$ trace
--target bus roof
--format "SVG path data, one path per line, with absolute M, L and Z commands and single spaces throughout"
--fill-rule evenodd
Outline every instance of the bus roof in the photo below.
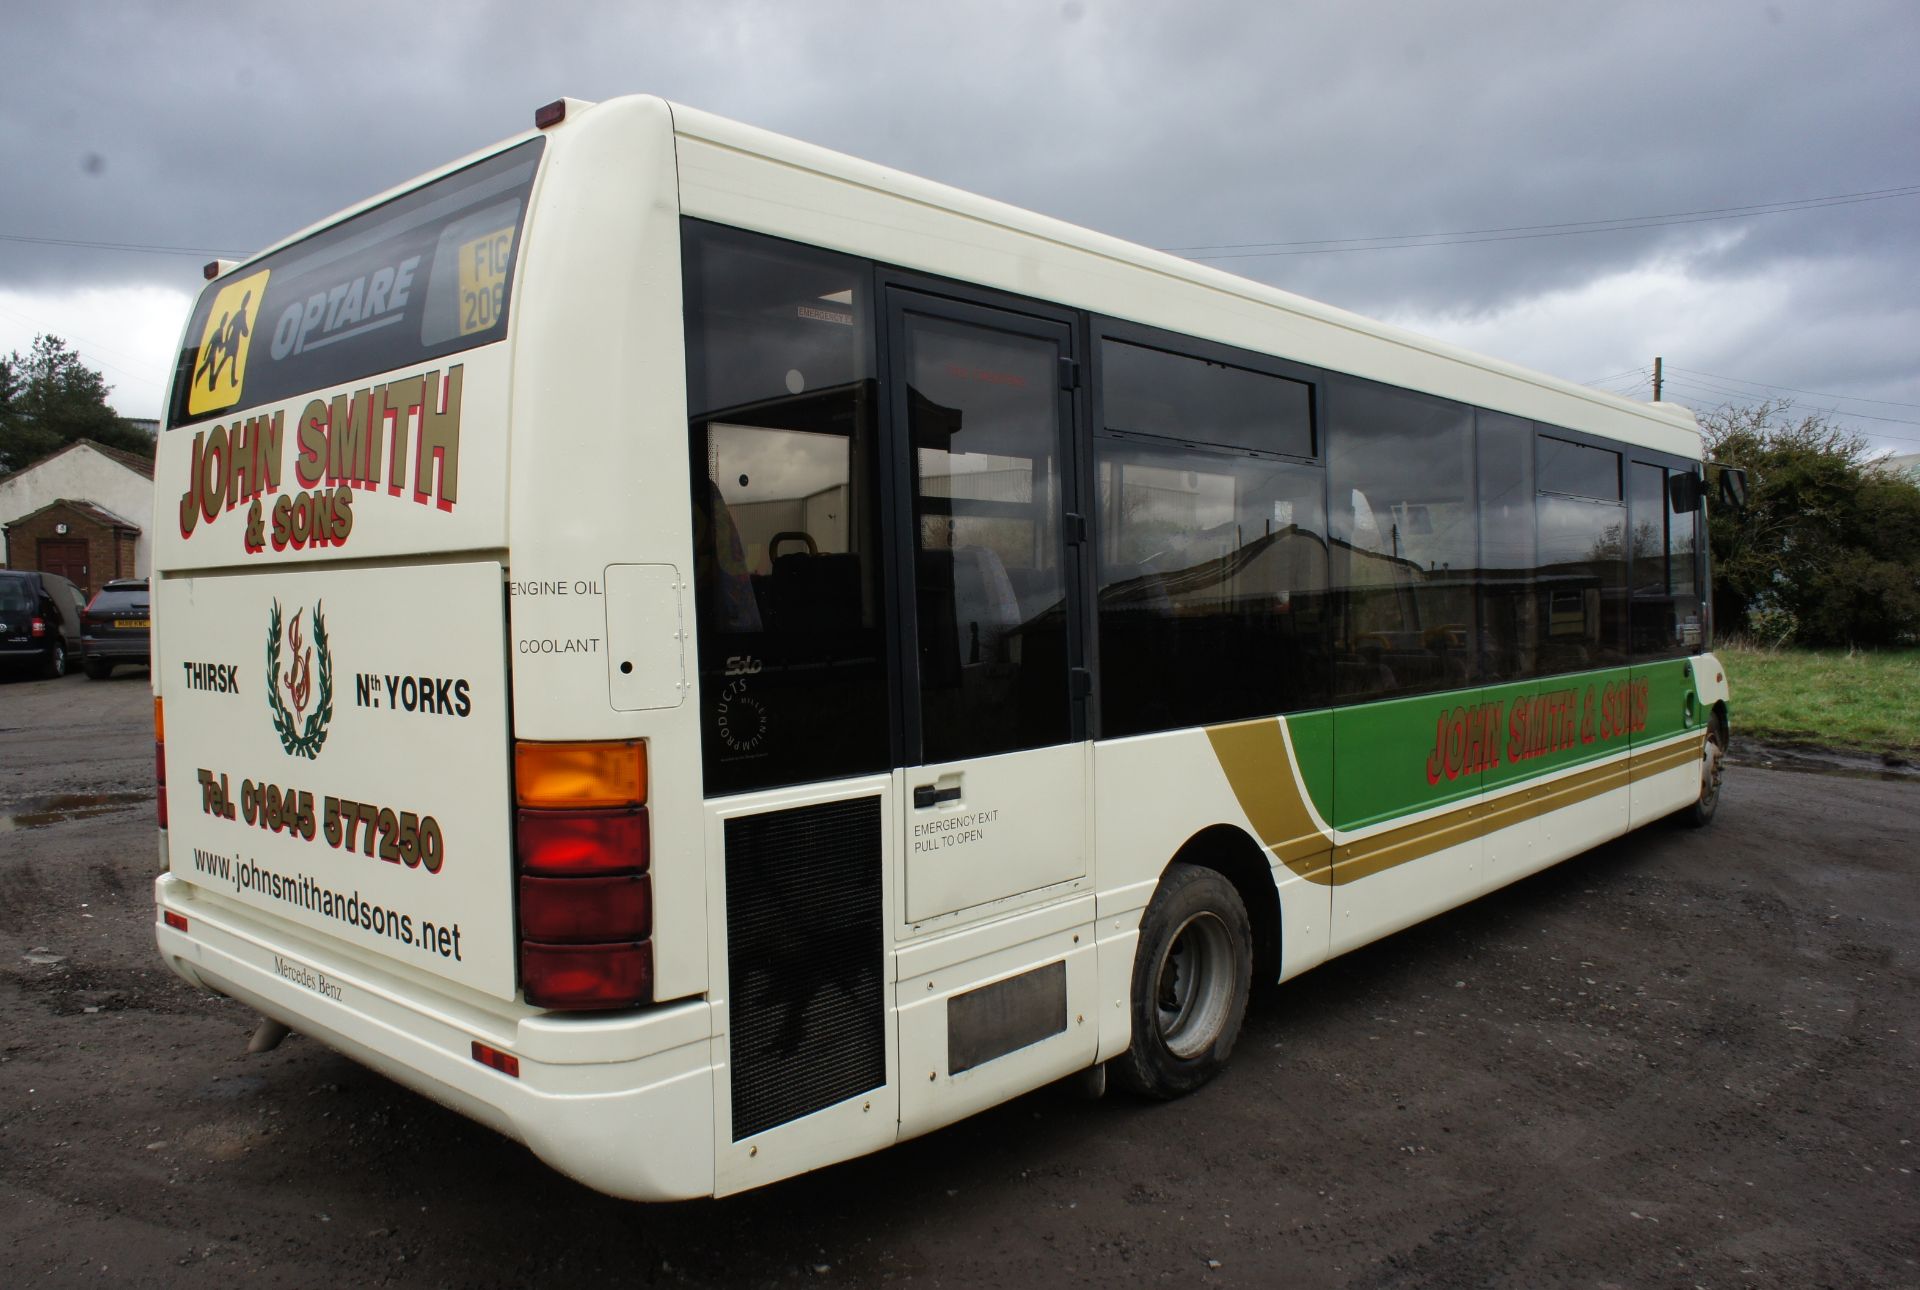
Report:
M 704 160 L 681 149 L 682 202 L 685 212 L 892 260 L 869 239 L 887 241 L 903 218 L 932 243 L 956 244 L 955 216 L 981 230 L 1001 229 L 1033 244 L 1028 255 L 1097 261 L 1066 279 L 1112 278 L 1112 289 L 1074 298 L 1060 290 L 1036 291 L 1032 282 L 994 278 L 988 285 L 1271 353 L 1515 413 L 1629 439 L 1645 438 L 1645 445 L 1698 457 L 1698 424 L 1691 409 L 1670 403 L 1639 403 L 1493 358 L 1236 275 L 959 189 L 680 105 L 668 104 L 681 141 L 711 146 Z M 807 178 L 832 182 L 844 199 L 863 194 L 896 199 L 887 228 L 842 209 L 839 242 L 811 235 L 829 230 L 805 218 Z M 1207 310 L 1179 310 L 1193 317 L 1171 318 L 1152 307 L 1154 298 L 1196 294 L 1211 294 L 1216 309 L 1224 297 L 1285 315 L 1295 326 L 1231 326 L 1225 316 L 1210 330 L 1194 324 Z M 752 197 L 724 181 L 727 160 L 760 159 L 791 180 L 778 195 L 764 192 L 765 174 Z M 910 261 L 904 265 L 978 281 L 982 259 L 991 270 L 994 248 L 959 234 L 967 265 Z M 1324 334 L 1320 345 L 1274 345 L 1272 336 L 1292 338 L 1303 321 Z M 1302 351 L 1315 348 L 1346 352 L 1348 359 Z M 1623 433 L 1622 413 L 1640 433 Z M 1132 296 L 1140 307 L 1130 308 L 1115 296 Z M 1333 335 L 1361 344 L 1326 344 Z
M 1229 344 L 1692 457 L 1700 456 L 1699 426 L 1692 410 L 1678 404 L 1637 402 L 1463 348 L 1234 274 L 973 193 L 653 96 L 634 95 L 594 104 L 569 99 L 568 124 L 596 115 L 653 117 L 669 112 L 679 148 L 682 211 L 690 215 L 770 233 Z M 531 129 L 375 194 L 280 240 L 240 263 L 245 264 L 540 133 Z

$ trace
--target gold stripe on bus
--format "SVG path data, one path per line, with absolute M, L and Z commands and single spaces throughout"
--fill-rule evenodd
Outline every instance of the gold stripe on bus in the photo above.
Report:
M 1696 764 L 1704 736 L 1696 735 L 1604 765 L 1579 770 L 1493 798 L 1479 800 L 1448 812 L 1335 847 L 1310 816 L 1297 771 L 1278 719 L 1264 719 L 1207 729 L 1209 741 L 1235 795 L 1263 844 L 1296 875 L 1319 884 L 1344 884 L 1529 821 L 1652 776 Z
M 1675 744 L 1529 786 L 1502 797 L 1484 800 L 1448 813 L 1336 847 L 1333 865 L 1333 882 L 1338 885 L 1372 876 L 1391 868 L 1585 801 L 1649 776 L 1693 764 L 1698 757 L 1703 735 Z
M 1696 764 L 1701 758 L 1704 739 L 1704 733 L 1687 736 L 1677 743 L 1637 756 L 1630 771 L 1630 781 L 1634 782 L 1684 766 Z
M 1297 876 L 1324 885 L 1331 881 L 1330 862 L 1332 839 L 1315 823 L 1307 807 L 1300 780 L 1279 720 L 1270 718 L 1208 728 L 1206 732 L 1217 759 L 1235 795 L 1261 842 Z

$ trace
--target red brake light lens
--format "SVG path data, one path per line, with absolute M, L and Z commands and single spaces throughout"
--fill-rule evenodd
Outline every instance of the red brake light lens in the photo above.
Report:
M 158 827 L 163 830 L 168 829 L 168 813 L 166 793 L 166 770 L 165 766 L 163 701 L 157 696 L 154 701 L 155 763 L 157 789 L 156 798 Z
M 576 1010 L 624 1008 L 650 1002 L 652 990 L 652 960 L 650 946 L 645 943 L 590 945 L 550 945 L 527 942 L 522 944 L 520 962 L 522 987 L 527 1002 L 534 1006 Z
M 583 878 L 548 878 L 523 875 L 519 880 L 521 934 L 530 942 L 597 943 L 645 939 L 650 931 L 650 896 L 648 879 L 641 875 Z
M 648 828 L 645 808 L 620 811 L 546 811 L 523 809 L 517 815 L 516 843 L 520 872 L 554 877 L 641 872 L 648 868 Z
M 163 914 L 163 920 L 168 927 L 184 933 L 188 930 L 188 919 L 183 915 L 171 910 L 165 910 Z
M 44 618 L 35 615 L 31 622 L 31 633 L 33 637 L 43 637 L 47 631 L 47 624 Z

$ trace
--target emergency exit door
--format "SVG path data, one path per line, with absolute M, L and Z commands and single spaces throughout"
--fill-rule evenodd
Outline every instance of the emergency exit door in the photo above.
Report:
M 908 673 L 905 679 L 907 755 L 902 810 L 906 916 L 911 924 L 1040 891 L 1087 874 L 1085 700 L 1080 563 L 1085 557 L 1073 457 L 1076 371 L 1068 322 L 891 288 L 887 298 L 896 473 L 903 579 L 914 614 L 906 626 Z

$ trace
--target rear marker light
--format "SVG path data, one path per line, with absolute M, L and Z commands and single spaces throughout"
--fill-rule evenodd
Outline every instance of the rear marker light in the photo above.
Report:
M 483 1065 L 513 1078 L 519 1078 L 519 1063 L 516 1056 L 503 1052 L 479 1041 L 472 1041 L 471 1052 L 473 1059 Z
M 167 909 L 163 914 L 163 921 L 169 927 L 177 931 L 184 933 L 188 931 L 188 919 L 183 915 Z
M 545 130 L 562 123 L 566 115 L 567 101 L 563 98 L 537 108 L 534 117 L 535 129 Z

